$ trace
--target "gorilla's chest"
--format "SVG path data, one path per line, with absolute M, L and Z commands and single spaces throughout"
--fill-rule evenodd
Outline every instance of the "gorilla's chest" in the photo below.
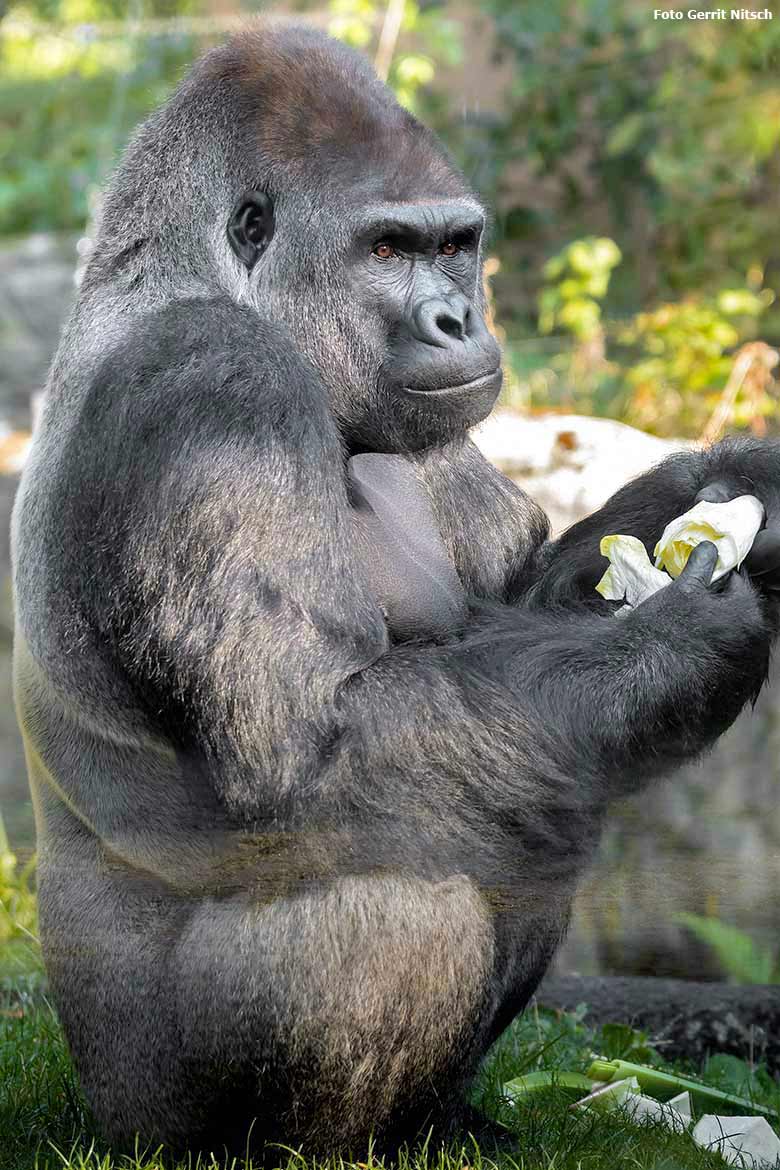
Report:
M 379 454 L 359 454 L 348 461 L 348 483 L 353 510 L 356 555 L 363 566 L 373 593 L 385 613 L 389 631 L 396 641 L 442 637 L 457 631 L 465 620 L 467 610 L 465 591 L 439 531 L 428 497 L 416 479 L 413 467 L 402 456 Z

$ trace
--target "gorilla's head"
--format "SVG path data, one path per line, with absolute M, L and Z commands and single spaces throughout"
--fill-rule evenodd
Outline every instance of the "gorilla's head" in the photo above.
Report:
M 135 136 L 107 199 L 97 253 L 130 269 L 136 297 L 150 272 L 169 286 L 166 296 L 219 287 L 233 298 L 253 307 L 288 331 L 323 378 L 349 450 L 415 450 L 447 439 L 487 416 L 501 387 L 500 351 L 484 322 L 480 248 L 486 214 L 431 133 L 397 103 L 360 54 L 312 29 L 295 26 L 268 26 L 244 33 L 203 57 L 166 105 Z

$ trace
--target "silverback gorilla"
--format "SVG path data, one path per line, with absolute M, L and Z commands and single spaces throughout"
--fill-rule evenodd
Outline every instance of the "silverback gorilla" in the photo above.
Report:
M 484 323 L 480 254 L 485 212 L 430 133 L 401 108 L 359 54 L 307 28 L 260 27 L 207 54 L 132 141 L 108 190 L 93 254 L 50 376 L 46 405 L 14 510 L 15 687 L 38 823 L 41 934 L 52 990 L 87 1097 L 106 1136 L 210 1149 L 281 1140 L 315 1151 L 364 1149 L 370 1130 L 387 1150 L 433 1123 L 444 1134 L 463 1124 L 465 1089 L 486 1049 L 530 999 L 565 929 L 577 878 L 593 853 L 608 802 L 707 749 L 763 685 L 774 631 L 780 450 L 752 439 L 681 454 L 639 479 L 553 544 L 541 509 L 481 458 L 466 431 L 489 413 L 500 387 L 500 354 Z M 667 522 L 703 495 L 723 498 L 754 491 L 768 511 L 750 570 L 710 586 L 715 548 L 701 544 L 678 581 L 620 619 L 592 588 L 603 571 L 599 535 L 632 532 L 651 545 Z

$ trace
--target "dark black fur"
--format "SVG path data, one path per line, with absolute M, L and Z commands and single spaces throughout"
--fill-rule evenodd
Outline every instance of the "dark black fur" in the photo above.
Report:
M 47 404 L 15 508 L 16 688 L 39 830 L 41 933 L 53 991 L 85 1091 L 108 1136 L 241 1151 L 254 1118 L 253 1143 L 276 1138 L 317 1150 L 364 1149 L 371 1126 L 387 1149 L 430 1121 L 451 1127 L 460 1117 L 462 1091 L 487 1048 L 534 991 L 565 928 L 576 880 L 594 850 L 607 801 L 706 749 L 762 685 L 774 626 L 765 601 L 742 576 L 708 589 L 711 562 L 702 548 L 680 580 L 620 620 L 592 590 L 605 565 L 597 546 L 605 532 L 635 532 L 650 544 L 713 478 L 756 493 L 777 511 L 780 458 L 776 445 L 741 442 L 676 457 L 622 491 L 603 510 L 550 545 L 543 513 L 479 456 L 465 429 L 489 410 L 496 388 L 426 397 L 431 388 L 470 381 L 495 358 L 482 323 L 478 241 L 454 263 L 418 261 L 409 280 L 375 267 L 361 227 L 370 204 L 393 208 L 436 236 L 480 209 L 429 134 L 398 107 L 357 55 L 313 32 L 258 30 L 207 56 L 132 143 L 108 193 L 98 244 L 51 375 Z M 436 639 L 392 640 L 356 545 L 345 461 L 356 452 L 388 451 L 408 460 L 469 601 L 465 628 Z M 260 191 L 273 206 L 274 234 L 257 263 L 241 234 L 245 192 Z M 443 296 L 460 322 L 417 312 L 427 297 Z

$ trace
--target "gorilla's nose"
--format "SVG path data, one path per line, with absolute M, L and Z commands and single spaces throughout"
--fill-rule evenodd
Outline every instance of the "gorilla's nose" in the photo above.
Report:
M 430 298 L 418 303 L 412 315 L 413 333 L 421 342 L 443 348 L 449 348 L 454 341 L 462 341 L 468 333 L 471 311 L 469 302 L 465 296 L 457 295 L 450 298 Z

